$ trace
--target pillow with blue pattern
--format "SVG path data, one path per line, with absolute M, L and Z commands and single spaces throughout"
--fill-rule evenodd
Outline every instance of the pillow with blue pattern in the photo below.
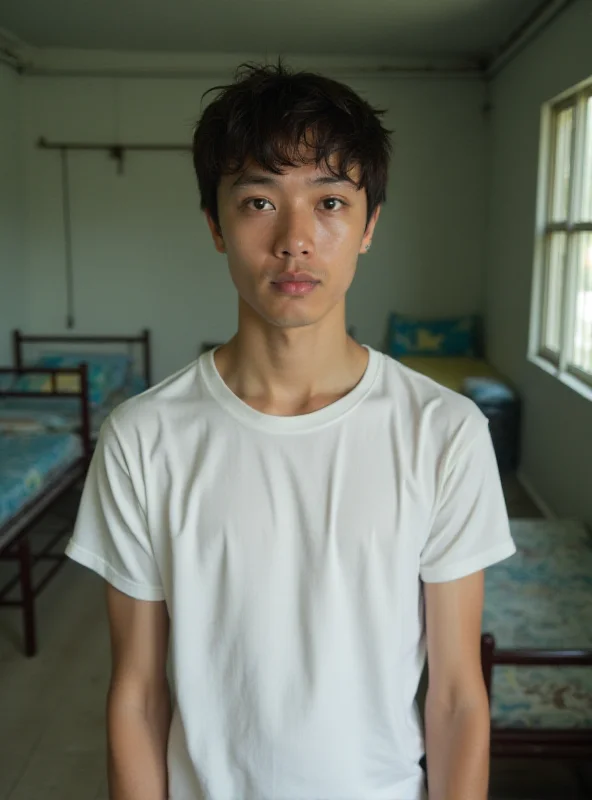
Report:
M 87 362 L 88 370 L 89 398 L 91 406 L 96 407 L 104 404 L 112 393 L 122 388 L 127 381 L 131 370 L 131 358 L 126 354 L 64 353 L 47 353 L 35 362 L 35 366 L 53 368 L 73 368 L 83 362 Z M 18 387 L 21 391 L 44 392 L 51 392 L 51 374 L 46 374 L 24 374 L 18 381 Z M 80 388 L 77 374 L 57 374 L 56 385 L 57 392 L 79 392 Z
M 458 356 L 473 357 L 477 356 L 477 333 L 478 315 L 466 315 L 457 317 L 424 319 L 411 316 L 401 315 L 393 312 L 390 316 L 389 325 L 389 354 L 395 358 L 406 356 Z

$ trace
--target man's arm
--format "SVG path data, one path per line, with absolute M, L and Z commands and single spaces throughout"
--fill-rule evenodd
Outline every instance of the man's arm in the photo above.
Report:
M 483 570 L 465 577 L 447 582 L 424 584 L 425 594 L 429 682 L 426 698 L 425 710 L 427 763 L 430 800 L 487 800 L 489 772 L 490 715 L 487 694 L 482 672 L 480 642 L 484 591 Z
M 163 601 L 140 601 L 122 593 L 108 584 L 107 601 L 111 638 L 112 658 L 112 672 L 107 704 L 108 750 L 108 763 L 110 800 L 164 800 L 168 797 L 166 752 L 170 721 L 170 697 L 166 674 L 168 639 L 168 614 Z

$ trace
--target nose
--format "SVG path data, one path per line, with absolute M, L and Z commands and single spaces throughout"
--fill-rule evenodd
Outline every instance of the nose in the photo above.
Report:
M 299 258 L 303 256 L 310 257 L 314 252 L 314 222 L 304 209 L 284 209 L 279 217 L 274 244 L 274 253 L 279 258 L 284 259 L 288 257 Z

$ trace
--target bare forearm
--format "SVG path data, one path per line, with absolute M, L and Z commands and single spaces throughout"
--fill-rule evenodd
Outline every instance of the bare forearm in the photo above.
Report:
M 166 755 L 170 718 L 170 702 L 167 688 L 152 709 L 145 709 L 128 704 L 118 696 L 116 690 L 110 693 L 108 701 L 108 764 L 110 800 L 167 800 L 167 762 Z
M 487 800 L 489 775 L 490 716 L 486 697 L 474 706 L 452 710 L 438 707 L 436 703 L 430 702 L 429 691 L 426 700 L 426 744 L 428 771 L 429 793 L 430 800 Z

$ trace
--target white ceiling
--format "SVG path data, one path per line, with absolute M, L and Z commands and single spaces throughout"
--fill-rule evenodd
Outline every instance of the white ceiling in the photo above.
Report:
M 210 0 L 78 0 L 0 0 L 0 26 L 32 46 L 105 50 L 222 53 L 244 52 L 407 57 L 460 57 L 481 61 L 490 59 L 516 30 L 536 11 L 546 6 L 551 0 Z

